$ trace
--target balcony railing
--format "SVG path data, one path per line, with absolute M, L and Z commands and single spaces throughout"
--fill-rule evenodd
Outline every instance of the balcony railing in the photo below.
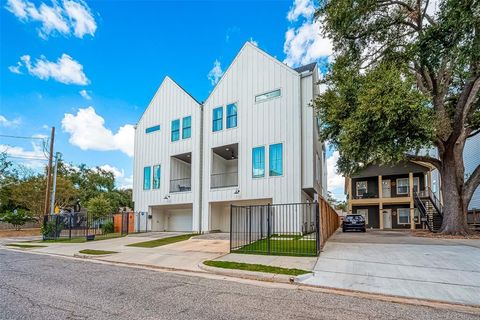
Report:
M 238 172 L 229 172 L 227 173 L 216 173 L 211 175 L 211 188 L 213 189 L 218 188 L 231 187 L 238 186 Z
M 183 178 L 181 179 L 176 179 L 170 180 L 170 191 L 171 193 L 178 192 L 184 192 L 191 191 L 191 178 Z

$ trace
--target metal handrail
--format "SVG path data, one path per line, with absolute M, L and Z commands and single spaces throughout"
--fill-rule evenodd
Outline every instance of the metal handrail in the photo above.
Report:
M 176 192 L 184 192 L 191 191 L 191 178 L 182 178 L 180 179 L 174 179 L 170 180 L 170 191 L 171 193 Z
M 233 172 L 217 173 L 211 174 L 211 188 L 213 189 L 217 188 L 232 187 L 238 186 L 238 172 L 236 171 L 237 172 Z

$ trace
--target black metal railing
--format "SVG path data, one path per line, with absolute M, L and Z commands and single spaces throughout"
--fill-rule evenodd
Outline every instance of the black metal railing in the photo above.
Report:
M 171 193 L 176 192 L 184 192 L 191 191 L 191 178 L 182 178 L 180 179 L 176 179 L 170 180 L 170 191 Z
M 216 188 L 233 187 L 238 186 L 238 172 L 228 172 L 226 173 L 216 173 L 211 175 L 211 187 L 212 189 Z
M 426 187 L 425 190 L 420 191 L 419 193 L 419 197 L 424 198 L 429 198 L 429 199 L 432 203 L 432 204 L 441 216 L 443 216 L 443 206 L 441 202 L 436 196 L 434 192 L 428 187 Z
M 318 256 L 320 249 L 320 241 L 319 214 L 320 206 L 316 203 L 304 203 L 240 206 L 231 205 L 230 230 L 230 252 L 243 253 L 281 255 L 306 256 Z

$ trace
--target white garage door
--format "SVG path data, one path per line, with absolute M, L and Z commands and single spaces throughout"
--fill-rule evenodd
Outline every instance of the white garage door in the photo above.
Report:
M 168 212 L 167 230 L 170 231 L 192 231 L 192 210 L 172 210 Z

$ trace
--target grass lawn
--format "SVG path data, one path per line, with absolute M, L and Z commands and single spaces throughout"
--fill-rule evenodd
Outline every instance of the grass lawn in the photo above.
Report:
M 85 236 L 77 237 L 73 237 L 72 235 L 72 239 L 65 238 L 61 238 L 56 240 L 41 240 L 37 242 L 46 243 L 82 243 L 87 242 L 86 238 Z M 121 237 L 121 233 L 110 233 L 108 234 L 100 235 L 96 235 L 94 240 L 92 241 L 97 241 L 111 239 Z
M 257 264 L 239 263 L 235 262 L 219 261 L 209 260 L 204 262 L 205 265 L 219 268 L 232 269 L 251 271 L 260 272 L 289 275 L 296 276 L 304 274 L 311 272 L 309 271 L 298 269 L 294 269 L 278 267 Z
M 296 238 L 280 240 L 276 240 L 275 237 L 271 237 L 269 242 L 266 238 L 247 245 L 233 251 L 231 251 L 236 253 L 259 254 L 284 255 L 287 256 L 316 256 L 316 244 L 315 240 L 303 240 Z M 268 249 L 270 244 L 270 254 Z
M 79 253 L 93 255 L 101 255 L 117 253 L 118 252 L 113 251 L 99 250 L 87 249 L 83 249 L 85 250 L 80 250 Z
M 22 248 L 41 248 L 46 247 L 48 246 L 41 245 L 25 244 L 7 244 L 7 246 Z
M 187 240 L 194 236 L 199 235 L 195 233 L 196 234 L 189 234 L 181 235 L 165 238 L 157 239 L 149 241 L 135 243 L 127 245 L 128 246 L 147 248 L 151 248 L 165 245 Z

